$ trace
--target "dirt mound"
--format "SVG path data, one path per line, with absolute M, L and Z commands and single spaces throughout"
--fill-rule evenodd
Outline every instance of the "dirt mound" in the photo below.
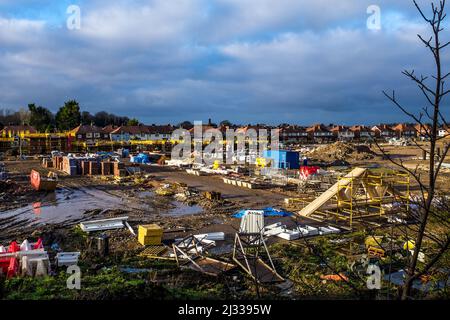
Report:
M 309 157 L 316 160 L 326 161 L 343 160 L 347 161 L 352 160 L 356 161 L 363 160 L 374 159 L 375 154 L 368 146 L 364 145 L 355 145 L 343 142 L 337 142 L 335 143 L 321 146 L 309 153 L 308 154 Z

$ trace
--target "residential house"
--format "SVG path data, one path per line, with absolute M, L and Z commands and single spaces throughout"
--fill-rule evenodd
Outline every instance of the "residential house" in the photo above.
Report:
M 7 138 L 13 138 L 17 136 L 21 137 L 25 136 L 24 135 L 37 133 L 37 131 L 33 126 L 25 125 L 15 125 L 11 126 L 5 126 L 0 132 L 0 137 Z
M 80 142 L 86 143 L 88 145 L 93 145 L 97 143 L 101 140 L 105 140 L 104 135 L 103 129 L 94 125 L 81 125 L 75 128 L 76 129 L 71 130 L 69 134 L 75 138 L 75 141 Z
M 371 139 L 374 135 L 370 128 L 362 125 L 355 125 L 350 128 L 350 130 L 354 132 L 354 135 L 355 139 L 362 140 L 367 140 Z
M 339 125 L 335 125 L 331 130 L 331 131 L 336 139 L 338 140 L 345 141 L 353 140 L 355 136 L 355 135 L 354 131 L 350 130 L 350 128 L 346 126 Z
M 303 142 L 308 139 L 308 134 L 305 127 L 298 126 L 294 125 L 290 125 L 288 126 L 284 126 L 279 129 L 279 138 L 280 142 L 287 143 L 296 143 Z
M 121 142 L 128 142 L 132 140 L 148 140 L 147 137 L 148 133 L 148 129 L 147 127 L 142 125 L 137 125 L 139 126 L 122 126 L 110 132 L 111 139 L 112 141 Z
M 169 124 L 167 125 L 156 125 L 152 124 L 154 125 L 148 126 L 147 127 L 148 132 L 147 133 L 147 140 L 170 140 L 173 132 L 175 128 Z
M 118 126 L 110 125 L 109 125 L 103 128 L 103 138 L 106 140 L 111 140 L 111 133 L 118 128 Z
M 389 125 L 385 124 L 381 124 L 372 127 L 371 130 L 376 138 L 386 139 L 386 140 L 391 138 L 396 137 L 396 133 Z
M 325 125 L 321 124 L 316 124 L 306 129 L 308 136 L 310 140 L 318 141 L 329 140 L 333 140 L 334 138 L 333 132 L 330 131 Z
M 410 124 L 400 123 L 398 124 L 392 128 L 396 133 L 396 137 L 399 138 L 414 138 L 417 136 L 417 132 L 413 125 Z
M 414 127 L 416 131 L 417 136 L 419 139 L 424 140 L 428 139 L 429 135 L 431 132 L 431 126 L 430 126 L 426 124 L 420 125 L 422 124 L 415 124 Z
M 438 137 L 446 137 L 450 135 L 450 127 L 443 125 L 445 126 L 440 127 L 438 130 Z

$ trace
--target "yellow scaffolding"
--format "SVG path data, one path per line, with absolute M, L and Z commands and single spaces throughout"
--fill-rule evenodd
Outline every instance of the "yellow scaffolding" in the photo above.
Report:
M 401 201 L 409 210 L 410 192 L 410 177 L 407 173 L 395 171 L 386 171 L 378 173 L 368 170 L 365 175 L 357 176 L 343 176 L 338 178 L 337 185 L 337 191 L 334 197 L 321 207 L 308 214 L 308 218 L 312 218 L 319 221 L 324 221 L 332 217 L 336 223 L 339 221 L 348 221 L 350 229 L 353 228 L 355 219 L 361 219 L 373 217 L 381 217 L 385 215 L 386 211 L 383 205 L 389 202 Z M 404 190 L 398 190 L 399 186 L 403 186 Z

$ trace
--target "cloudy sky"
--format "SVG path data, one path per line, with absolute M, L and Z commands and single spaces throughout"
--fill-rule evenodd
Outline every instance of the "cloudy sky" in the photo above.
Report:
M 396 89 L 398 96 L 412 111 L 424 106 L 425 101 L 417 92 L 417 88 L 400 74 L 405 68 L 428 74 L 433 71 L 432 57 L 417 39 L 417 34 L 429 34 L 410 0 L 122 0 L 0 0 L 0 108 L 16 109 L 34 102 L 56 111 L 66 99 L 77 99 L 84 110 L 94 113 L 101 110 L 138 118 L 147 123 L 162 123 L 213 119 L 218 122 L 227 119 L 237 123 L 260 122 L 275 124 L 286 122 L 302 124 L 323 123 L 370 123 L 408 120 L 394 109 L 382 94 L 382 90 Z M 373 3 L 381 8 L 381 31 L 367 29 L 368 8 Z M 68 5 L 77 4 L 81 10 L 81 29 L 67 29 Z M 446 51 L 443 62 L 448 66 L 450 58 Z M 429 0 L 421 0 L 422 4 L 429 10 Z

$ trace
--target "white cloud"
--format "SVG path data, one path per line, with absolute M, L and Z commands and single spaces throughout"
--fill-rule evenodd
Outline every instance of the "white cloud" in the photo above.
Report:
M 0 42 L 3 47 L 10 45 L 17 45 L 30 44 L 31 41 L 35 43 L 39 41 L 39 37 L 43 35 L 45 25 L 45 21 L 38 21 L 23 19 L 8 19 L 0 17 Z
M 187 33 L 193 25 L 201 7 L 199 6 L 200 2 L 196 0 L 174 0 L 170 1 L 162 0 L 153 0 L 146 4 L 139 6 L 129 6 L 110 4 L 91 8 L 83 9 L 81 35 L 95 41 L 102 41 L 124 46 L 132 44 L 136 44 L 143 46 L 158 45 L 181 40 L 181 36 Z

